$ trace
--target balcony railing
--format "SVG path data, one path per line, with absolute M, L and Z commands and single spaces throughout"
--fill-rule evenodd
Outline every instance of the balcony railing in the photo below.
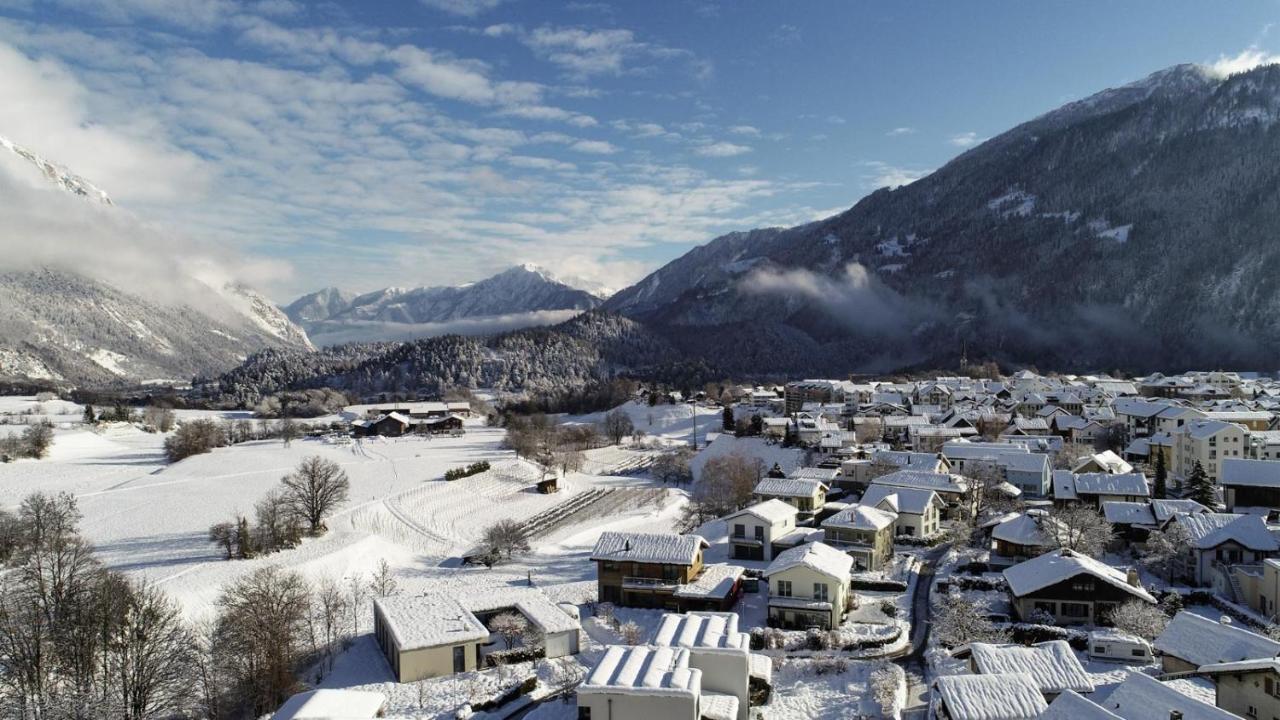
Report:
M 745 545 L 760 547 L 764 546 L 764 540 L 760 538 L 734 535 L 730 537 L 730 542 L 734 544 Z
M 623 578 L 623 584 L 624 588 L 634 589 L 653 590 L 673 589 L 679 585 L 677 581 L 658 578 L 634 577 L 629 576 Z

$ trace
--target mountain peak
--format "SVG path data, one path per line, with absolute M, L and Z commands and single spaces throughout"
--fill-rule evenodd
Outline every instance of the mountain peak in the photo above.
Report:
M 6 150 L 28 162 L 50 182 L 68 192 L 109 206 L 114 204 L 106 192 L 97 187 L 84 178 L 71 172 L 64 167 L 54 163 L 9 140 L 5 136 L 0 136 L 0 149 Z

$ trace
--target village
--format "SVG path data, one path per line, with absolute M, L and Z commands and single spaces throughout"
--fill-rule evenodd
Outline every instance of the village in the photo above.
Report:
M 1280 382 L 1260 375 L 1217 371 L 1129 378 L 1043 375 L 1024 371 L 1005 377 L 886 381 L 804 380 L 773 386 L 717 386 L 686 393 L 639 385 L 631 400 L 611 410 L 583 415 L 499 417 L 479 390 L 471 400 L 372 403 L 304 421 L 263 420 L 243 411 L 180 410 L 110 413 L 53 396 L 0 398 L 0 435 L 13 439 L 48 433 L 42 456 L 0 464 L 0 502 L 16 509 L 33 493 L 74 498 L 81 532 L 105 567 L 145 581 L 171 596 L 192 623 L 207 619 L 226 603 L 226 589 L 261 571 L 289 572 L 344 599 L 342 621 L 304 654 L 308 664 L 274 718 L 514 718 L 591 720 L 906 717 L 972 720 L 1031 718 L 1280 718 Z M 345 483 L 343 495 L 305 532 L 266 550 L 260 508 L 248 550 L 253 503 L 281 479 L 303 475 L 307 465 L 329 464 Z M 219 441 L 172 461 L 175 440 L 198 430 L 221 433 Z

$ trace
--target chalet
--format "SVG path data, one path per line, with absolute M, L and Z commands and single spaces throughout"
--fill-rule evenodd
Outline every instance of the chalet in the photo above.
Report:
M 1059 624 L 1101 624 L 1119 604 L 1134 599 L 1153 604 L 1157 601 L 1142 586 L 1135 571 L 1130 570 L 1127 574 L 1101 562 L 1067 549 L 1060 549 L 1017 564 L 1003 571 L 1012 599 L 1013 608 L 1020 619 L 1028 619 L 1035 610 L 1047 613 Z
M 809 543 L 780 553 L 763 573 L 769 583 L 768 620 L 771 626 L 802 629 L 812 627 L 831 629 L 840 625 L 853 600 L 850 584 L 850 572 L 853 561 L 849 555 L 822 543 Z
M 826 496 L 829 486 L 818 480 L 802 478 L 774 478 L 766 477 L 757 484 L 753 491 L 753 500 L 758 503 L 773 499 L 778 499 L 792 505 L 801 513 L 811 515 L 821 509 L 826 501 Z
M 942 720 L 1034 720 L 1043 716 L 1048 706 L 1034 679 L 1025 673 L 980 675 L 964 674 L 939 676 L 933 683 L 930 705 L 934 708 L 934 716 Z
M 861 506 L 871 507 L 894 514 L 894 535 L 899 536 L 927 538 L 937 534 L 940 529 L 940 514 L 945 505 L 935 491 L 928 489 L 883 485 L 877 484 L 868 488 L 859 502 Z
M 894 522 L 897 516 L 893 513 L 862 505 L 856 505 L 847 508 L 822 521 L 823 543 L 846 552 L 853 558 L 855 571 L 878 571 L 893 556 L 893 542 Z
M 701 536 L 652 533 L 629 533 L 607 531 L 600 535 L 590 559 L 597 563 L 598 601 L 629 607 L 681 609 L 681 603 L 674 592 L 681 586 L 692 582 L 702 574 L 704 567 L 703 552 L 709 545 Z
M 1280 508 L 1280 462 L 1272 461 L 1229 458 L 1222 461 L 1220 484 L 1223 489 L 1223 499 L 1229 512 L 1236 512 L 1238 508 L 1260 508 L 1275 509 Z
M 774 541 L 796 530 L 797 507 L 777 498 L 757 503 L 724 518 L 729 534 L 728 540 L 731 546 L 731 557 L 735 559 L 770 561 L 774 558 Z
M 1052 521 L 1043 510 L 1029 510 L 1010 517 L 995 525 L 991 530 L 994 554 L 1007 558 L 1030 558 L 1039 556 L 1053 549 L 1058 544 L 1044 526 Z
M 1280 552 L 1280 545 L 1259 516 L 1222 513 L 1199 513 L 1174 516 L 1169 522 L 1181 527 L 1187 535 L 1188 552 L 1183 555 L 1179 575 L 1185 581 L 1204 586 L 1210 586 L 1227 597 L 1235 596 L 1230 568 L 1237 565 L 1256 565 Z
M 1192 672 L 1205 665 L 1263 658 L 1273 658 L 1280 654 L 1280 643 L 1232 624 L 1224 624 L 1183 610 L 1175 616 L 1153 643 L 1153 650 L 1160 659 L 1163 673 Z

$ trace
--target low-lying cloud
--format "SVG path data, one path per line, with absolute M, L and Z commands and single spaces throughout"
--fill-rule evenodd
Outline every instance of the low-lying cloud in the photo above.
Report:
M 388 341 L 405 341 L 447 335 L 489 335 L 522 328 L 552 325 L 566 321 L 579 314 L 581 310 L 547 310 L 491 316 L 481 316 L 440 323 L 403 323 L 376 321 L 341 321 L 314 323 L 308 327 L 308 335 L 316 346 L 330 346 L 353 342 Z
M 741 289 L 751 293 L 775 295 L 816 305 L 847 330 L 859 335 L 907 336 L 919 325 L 936 317 L 935 309 L 922 301 L 907 298 L 886 285 L 859 262 L 848 263 L 840 276 L 832 277 L 801 269 L 780 270 L 771 268 L 762 268 L 748 275 L 742 282 Z

